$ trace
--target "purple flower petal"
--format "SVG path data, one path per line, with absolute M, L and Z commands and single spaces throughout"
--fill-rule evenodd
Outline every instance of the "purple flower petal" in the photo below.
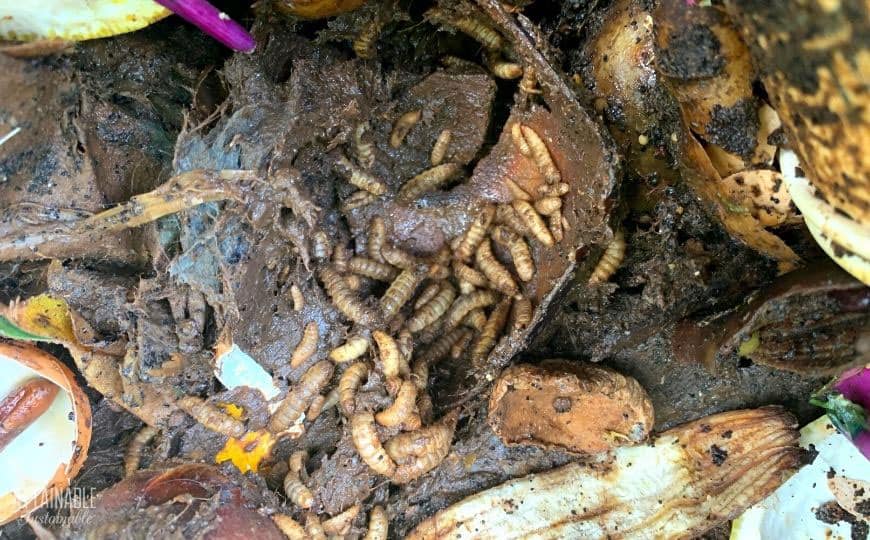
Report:
M 862 406 L 866 410 L 870 411 L 870 367 L 860 367 L 848 370 L 840 375 L 833 386 L 833 390 L 839 392 L 849 400 Z
M 235 50 L 245 52 L 252 52 L 256 46 L 254 39 L 242 26 L 232 20 L 224 13 L 219 11 L 206 0 L 155 0 L 156 2 L 177 14 L 226 46 Z

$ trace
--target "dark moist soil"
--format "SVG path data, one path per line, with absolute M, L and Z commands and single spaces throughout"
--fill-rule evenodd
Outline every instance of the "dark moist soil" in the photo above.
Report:
M 4 219 L 3 209 L 22 202 L 40 204 L 35 224 L 74 211 L 94 212 L 161 184 L 177 169 L 284 167 L 283 180 L 300 194 L 287 209 L 261 195 L 250 207 L 206 205 L 133 232 L 118 233 L 83 245 L 65 244 L 44 255 L 65 261 L 60 267 L 25 256 L 0 264 L 0 301 L 47 291 L 64 296 L 92 325 L 98 342 L 135 334 L 145 368 L 161 368 L 174 351 L 184 351 L 188 364 L 168 382 L 185 393 L 220 393 L 210 374 L 210 355 L 219 329 L 232 328 L 235 340 L 281 380 L 297 380 L 306 366 L 292 371 L 285 362 L 300 336 L 302 321 L 316 321 L 322 329 L 321 352 L 343 342 L 341 318 L 313 279 L 304 224 L 307 204 L 329 209 L 319 227 L 345 239 L 356 224 L 343 222 L 334 205 L 351 192 L 345 181 L 323 186 L 322 177 L 333 177 L 334 149 L 349 142 L 357 118 L 370 118 L 372 132 L 386 133 L 396 113 L 414 105 L 414 87 L 432 70 L 439 55 L 478 49 L 468 38 L 397 20 L 389 21 L 377 45 L 380 62 L 347 64 L 352 55 L 347 41 L 326 42 L 326 37 L 350 37 L 359 23 L 377 12 L 373 7 L 323 23 L 260 23 L 273 34 L 258 56 L 225 64 L 226 52 L 185 25 L 169 19 L 138 33 L 78 45 L 70 57 L 25 61 L 0 57 L 2 71 L 0 99 L 0 124 L 14 117 L 26 129 L 0 149 L 0 235 L 29 225 Z M 684 317 L 709 315 L 735 306 L 750 292 L 776 279 L 776 264 L 730 238 L 682 184 L 660 185 L 627 166 L 621 192 L 634 198 L 650 194 L 645 204 L 614 208 L 615 222 L 626 232 L 627 258 L 608 284 L 588 288 L 579 277 L 551 306 L 528 348 L 516 357 L 523 362 L 555 357 L 600 362 L 638 380 L 653 400 L 657 431 L 719 411 L 782 403 L 804 423 L 819 414 L 807 404 L 808 395 L 825 381 L 769 368 L 735 357 L 713 366 L 675 361 L 671 341 L 674 325 Z M 335 409 L 323 414 L 300 440 L 280 443 L 275 454 L 283 459 L 299 447 L 309 450 L 310 483 L 319 507 L 333 514 L 360 500 L 392 505 L 395 531 L 401 535 L 429 514 L 470 494 L 513 477 L 548 469 L 577 458 L 569 454 L 530 447 L 505 447 L 486 425 L 485 391 L 468 401 L 448 458 L 438 469 L 406 487 L 386 486 L 359 461 Z M 473 72 L 455 74 L 436 85 L 440 88 L 459 81 L 470 109 L 450 109 L 398 152 L 378 141 L 386 178 L 408 177 L 427 153 L 439 122 L 464 121 L 468 141 L 462 159 L 470 167 L 491 150 L 511 109 L 514 83 L 493 82 Z M 93 446 L 75 486 L 101 491 L 123 477 L 123 451 L 140 422 L 91 391 L 94 410 Z M 525 12 L 553 37 L 569 73 L 584 70 L 573 52 L 597 15 L 594 1 L 585 9 L 564 1 L 560 12 L 549 12 L 537 2 Z M 147 456 L 144 466 L 177 456 L 192 460 L 218 450 L 223 440 L 188 419 L 170 419 L 171 433 Z M 718 70 L 714 43 L 698 33 L 697 59 L 680 67 L 678 76 L 691 77 Z M 402 239 L 422 251 L 432 250 L 433 239 L 408 224 Z M 267 486 L 277 491 L 287 466 L 279 458 L 262 472 Z M 287 290 L 296 281 L 304 290 L 307 306 L 302 314 L 291 311 Z M 587 271 L 602 247 L 588 240 L 578 254 Z M 31 538 L 29 528 L 20 520 L 0 529 L 5 537 Z M 453 394 L 432 394 L 438 412 L 451 405 Z M 445 217 L 446 228 L 464 226 L 462 213 Z M 209 118 L 229 94 L 233 108 Z M 283 227 L 250 226 L 277 216 Z M 261 141 L 283 141 L 278 153 Z M 413 223 L 416 216 L 401 214 L 394 221 Z M 706 538 L 726 537 L 727 530 L 717 529 Z M 290 121 L 300 128 L 293 134 L 284 131 Z M 69 360 L 61 347 L 49 347 L 55 353 Z M 373 404 L 385 398 L 372 389 Z M 713 460 L 728 458 L 711 448 Z M 423 88 L 424 100 L 438 91 Z M 491 131 L 480 132 L 489 117 Z

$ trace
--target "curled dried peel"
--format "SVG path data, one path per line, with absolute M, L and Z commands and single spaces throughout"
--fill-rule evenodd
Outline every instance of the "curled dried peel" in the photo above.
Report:
M 544 473 L 515 479 L 467 498 L 424 521 L 409 535 L 408 539 L 485 538 L 657 538 L 688 537 L 702 532 L 735 516 L 779 486 L 797 468 L 799 453 L 794 418 L 779 407 L 765 407 L 759 409 L 734 411 L 711 416 L 672 429 L 659 436 L 653 445 L 621 448 L 615 451 L 610 467 L 595 469 L 575 463 Z

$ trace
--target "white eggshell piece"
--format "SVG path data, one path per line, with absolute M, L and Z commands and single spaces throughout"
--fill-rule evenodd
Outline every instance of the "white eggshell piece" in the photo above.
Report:
M 234 343 L 230 348 L 216 358 L 215 376 L 226 388 L 231 389 L 246 386 L 260 391 L 268 402 L 280 395 L 280 390 L 275 384 L 270 374 L 255 360 Z

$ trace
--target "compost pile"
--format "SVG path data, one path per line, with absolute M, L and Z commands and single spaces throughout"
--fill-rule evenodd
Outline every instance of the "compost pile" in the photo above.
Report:
M 1 121 L 26 121 L 30 128 L 4 145 L 0 159 L 0 296 L 13 322 L 38 294 L 64 304 L 72 332 L 43 347 L 64 358 L 87 386 L 94 413 L 90 454 L 73 485 L 105 491 L 89 520 L 55 532 L 70 537 L 197 535 L 219 517 L 224 526 L 259 531 L 260 538 L 307 522 L 309 536 L 319 522 L 332 537 L 358 538 L 388 520 L 391 537 L 403 537 L 441 509 L 507 480 L 565 465 L 606 469 L 608 451 L 659 434 L 706 451 L 708 471 L 681 488 L 701 502 L 714 489 L 703 478 L 754 460 L 774 439 L 783 451 L 751 487 L 735 481 L 730 506 L 687 520 L 686 534 L 701 534 L 724 524 L 775 488 L 799 463 L 793 426 L 817 416 L 805 400 L 832 375 L 867 358 L 868 289 L 831 263 L 813 242 L 782 185 L 777 151 L 791 144 L 761 78 L 768 66 L 746 46 L 775 27 L 734 7 L 683 2 L 493 2 L 398 3 L 373 0 L 354 10 L 323 20 L 302 20 L 266 1 L 243 13 L 259 46 L 254 53 L 230 55 L 180 22 L 169 19 L 136 34 L 80 44 L 68 55 L 29 60 L 3 58 Z M 166 480 L 195 478 L 205 491 L 153 492 Z M 665 431 L 716 412 L 784 405 L 726 417 Z M 23 536 L 28 529 L 18 521 L 3 529 Z M 776 423 L 776 437 L 752 429 Z M 698 431 L 721 439 L 713 447 Z M 573 403 L 565 392 L 590 397 Z M 211 495 L 232 492 L 232 502 Z

